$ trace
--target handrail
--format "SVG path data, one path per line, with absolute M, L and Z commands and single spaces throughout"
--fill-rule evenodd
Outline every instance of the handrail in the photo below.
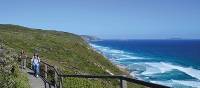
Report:
M 59 74 L 57 70 L 54 66 L 47 64 L 49 63 L 47 63 L 43 61 L 40 62 L 47 65 L 50 67 L 52 67 L 57 74 L 60 75 L 60 72 Z
M 167 86 L 166 86 L 153 83 L 147 82 L 140 80 L 135 79 L 122 76 L 121 77 L 120 79 L 128 81 L 134 83 L 142 85 L 153 88 L 171 88 Z
M 54 69 L 50 69 L 54 71 L 54 79 L 55 83 L 54 83 L 54 87 L 58 88 L 62 88 L 63 86 L 63 80 L 61 79 L 66 78 L 74 77 L 77 78 L 109 78 L 116 79 L 120 80 L 120 88 L 123 88 L 123 82 L 121 81 L 127 81 L 129 82 L 138 84 L 143 85 L 147 87 L 154 88 L 171 88 L 163 85 L 161 85 L 152 83 L 143 81 L 141 80 L 139 80 L 127 77 L 119 75 L 73 75 L 61 74 L 58 72 L 56 67 L 49 64 L 43 61 L 40 62 L 45 65 L 46 65 L 44 73 L 45 73 L 45 77 L 43 79 L 47 81 L 47 83 L 49 83 L 51 82 L 48 82 L 47 77 L 47 73 L 49 73 L 45 71 L 48 71 L 48 67 L 52 68 Z M 59 83 L 59 85 L 56 84 L 58 81 Z M 50 87 L 50 84 L 49 85 Z
M 55 67 L 56 66 L 53 66 L 43 61 L 40 61 L 40 64 L 44 64 L 45 68 L 46 67 L 45 70 L 46 71 L 42 71 L 40 72 L 44 72 L 45 76 L 44 74 L 44 77 L 42 77 L 45 82 L 46 83 L 50 86 L 53 84 L 49 81 L 48 82 L 47 75 L 48 77 L 48 72 L 47 72 L 49 68 L 50 66 L 50 68 L 54 73 L 54 80 L 55 82 L 53 86 L 57 88 L 61 86 L 62 85 L 57 85 L 57 83 L 58 79 L 57 81 L 58 77 L 56 76 L 60 75 L 60 74 Z M 31 57 L 27 57 L 27 59 L 31 60 L 32 58 Z M 27 60 L 26 62 L 28 63 Z M 40 75 L 42 75 L 41 73 Z M 44 85 L 46 86 L 46 84 Z M 59 81 L 60 81 L 60 80 L 59 79 Z M 46 65 L 46 66 L 45 66 L 45 65 Z
M 169 88 L 169 87 L 157 84 L 147 82 L 135 79 L 122 76 L 118 75 L 114 76 L 108 75 L 60 75 L 58 76 L 65 77 L 71 77 L 86 78 L 111 78 L 123 80 L 138 84 L 146 86 L 152 88 Z

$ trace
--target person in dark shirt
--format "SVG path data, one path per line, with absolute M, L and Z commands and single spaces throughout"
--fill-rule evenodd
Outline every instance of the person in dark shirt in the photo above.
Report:
M 26 62 L 27 56 L 24 51 L 23 49 L 20 54 L 21 64 L 21 68 L 24 69 L 26 68 Z

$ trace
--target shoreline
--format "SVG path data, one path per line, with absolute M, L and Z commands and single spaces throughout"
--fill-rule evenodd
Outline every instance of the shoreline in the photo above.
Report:
M 109 63 L 111 63 L 121 71 L 125 73 L 122 75 L 129 77 L 137 79 L 134 72 L 131 72 L 126 68 L 122 65 L 114 63 L 108 58 L 110 57 L 107 57 L 107 56 L 102 53 L 104 52 L 102 52 L 99 50 L 98 50 L 90 45 L 93 43 L 88 42 L 88 43 L 90 47 L 90 49 L 94 50 L 95 51 L 101 55 L 105 58 L 111 62 Z M 107 72 L 111 75 L 116 75 L 114 74 L 108 70 L 106 68 L 106 72 Z
M 190 62 L 183 62 L 186 64 L 180 63 L 182 62 L 181 60 L 185 61 L 189 60 L 180 56 L 184 54 L 183 52 L 177 53 L 177 57 L 173 56 L 175 57 L 170 56 L 170 53 L 163 51 L 166 49 L 158 47 L 154 49 L 156 50 L 157 49 L 161 49 L 155 52 L 159 52 L 162 53 L 157 55 L 159 56 L 143 55 L 141 54 L 137 56 L 137 52 L 135 55 L 133 50 L 139 48 L 135 48 L 131 51 L 125 50 L 130 48 L 131 47 L 120 48 L 123 44 L 127 44 L 127 42 L 118 42 L 121 44 L 116 44 L 116 42 L 109 41 L 109 42 L 105 41 L 105 43 L 103 42 L 98 43 L 92 42 L 91 41 L 90 46 L 92 46 L 92 49 L 96 51 L 100 54 L 102 55 L 123 72 L 128 72 L 128 75 L 131 75 L 132 77 L 133 78 L 144 81 L 173 87 L 196 87 L 200 85 L 200 77 L 199 72 L 200 74 L 200 69 L 198 69 L 198 64 Z M 150 44 L 154 45 L 158 44 L 160 46 L 164 44 L 166 47 L 171 46 L 172 41 L 167 41 L 167 45 L 161 42 L 156 43 L 152 42 L 152 44 L 150 41 Z M 182 46 L 186 46 L 179 42 L 178 41 L 177 45 L 182 45 L 178 47 L 181 49 L 177 49 L 169 48 L 169 50 L 173 50 L 177 52 L 186 48 L 182 48 Z M 198 42 L 194 41 L 196 42 L 185 42 L 188 44 L 187 47 L 192 49 L 191 52 L 194 52 L 193 48 L 193 44 L 199 43 L 199 40 Z M 146 48 L 141 48 L 141 51 L 150 48 L 145 45 L 144 45 Z M 196 61 L 198 56 L 197 57 L 189 58 L 192 60 Z M 130 41 L 130 43 L 135 43 L 134 41 Z M 152 49 L 152 54 L 155 53 Z M 140 43 L 143 44 L 147 42 L 145 42 Z M 142 47 L 144 46 L 140 46 L 138 47 Z M 133 55 L 132 53 L 128 52 L 133 52 Z M 137 47 L 137 46 L 138 45 L 134 46 Z

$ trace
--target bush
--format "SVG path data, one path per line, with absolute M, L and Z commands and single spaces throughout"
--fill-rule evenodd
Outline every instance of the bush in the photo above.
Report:
M 4 53 L 3 51 L 0 55 L 0 62 L 1 60 L 0 69 L 0 88 L 30 88 L 28 81 L 28 80 L 27 76 L 23 73 L 22 74 L 20 70 L 19 72 L 19 67 L 16 60 L 17 56 L 17 55 L 14 51 L 14 50 L 4 46 Z

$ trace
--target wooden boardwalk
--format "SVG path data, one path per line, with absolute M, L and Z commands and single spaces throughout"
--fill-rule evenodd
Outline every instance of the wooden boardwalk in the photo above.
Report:
M 45 88 L 45 83 L 40 76 L 37 78 L 35 77 L 33 71 L 27 68 L 22 70 L 24 71 L 23 72 L 27 73 L 28 75 L 29 83 L 31 88 Z

